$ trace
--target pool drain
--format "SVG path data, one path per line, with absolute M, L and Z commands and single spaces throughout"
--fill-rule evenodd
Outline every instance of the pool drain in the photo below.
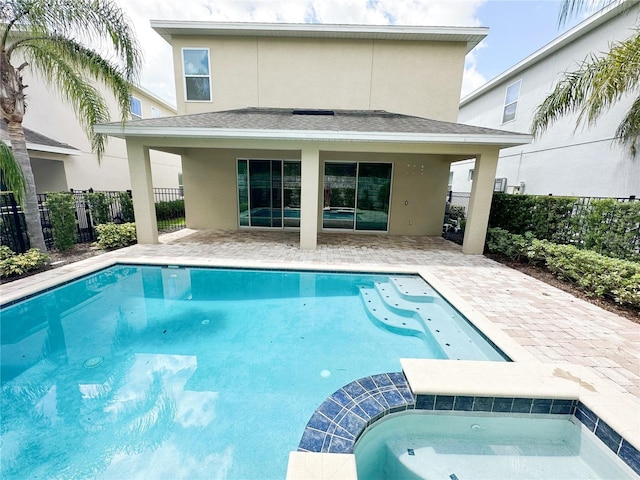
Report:
M 94 368 L 102 364 L 104 360 L 104 357 L 100 356 L 96 356 L 88 359 L 82 365 L 86 368 Z

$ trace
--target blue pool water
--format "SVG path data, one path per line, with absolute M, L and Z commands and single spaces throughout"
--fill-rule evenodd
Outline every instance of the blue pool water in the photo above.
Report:
M 351 274 L 223 270 L 195 268 L 169 268 L 118 265 L 1 309 L 1 469 L 3 478 L 262 478 L 284 478 L 289 452 L 296 449 L 308 418 L 329 394 L 353 380 L 371 374 L 400 370 L 399 358 L 458 358 L 503 361 L 504 357 L 496 351 L 447 304 L 417 277 Z M 426 328 L 435 324 L 433 334 Z

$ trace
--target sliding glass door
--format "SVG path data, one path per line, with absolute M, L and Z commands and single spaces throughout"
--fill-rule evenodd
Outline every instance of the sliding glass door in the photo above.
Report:
M 323 228 L 368 231 L 388 231 L 388 220 L 392 170 L 392 163 L 336 162 L 325 162 L 324 174 Z
M 300 198 L 300 162 L 277 160 L 251 160 L 239 159 L 238 163 L 237 178 L 239 214 L 239 226 L 266 227 L 278 228 L 299 226 Z

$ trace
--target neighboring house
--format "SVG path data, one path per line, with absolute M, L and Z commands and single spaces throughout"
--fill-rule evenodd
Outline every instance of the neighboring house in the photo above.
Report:
M 474 156 L 477 160 L 478 180 L 472 196 L 463 252 L 482 253 L 499 149 L 531 141 L 528 135 L 456 124 L 465 55 L 486 36 L 486 28 L 366 26 L 302 24 L 256 24 L 171 21 L 152 21 L 152 27 L 173 46 L 178 116 L 162 119 L 146 119 L 98 126 L 98 131 L 126 139 L 129 157 L 139 243 L 157 243 L 149 154 L 153 149 L 182 155 L 187 227 L 199 229 L 300 229 L 300 248 L 316 249 L 318 231 L 361 232 L 382 232 L 395 235 L 441 235 L 450 163 Z
M 634 100 L 631 95 L 622 99 L 591 127 L 576 127 L 576 115 L 563 116 L 530 144 L 505 149 L 501 151 L 496 176 L 496 189 L 514 193 L 590 196 L 625 197 L 640 195 L 640 159 L 633 156 L 629 148 L 612 140 L 617 127 Z M 461 100 L 458 121 L 466 124 L 524 132 L 530 131 L 534 112 L 552 90 L 563 73 L 577 69 L 580 63 L 589 55 L 608 51 L 610 43 L 627 39 L 638 25 L 639 10 L 636 2 L 631 9 L 616 3 L 589 18 Z M 455 192 L 471 192 L 475 160 L 453 163 L 451 170 L 450 188 Z
M 25 88 L 27 108 L 23 124 L 35 181 L 37 193 L 72 189 L 83 190 L 127 190 L 131 188 L 125 141 L 115 138 L 109 139 L 103 158 L 99 163 L 97 157 L 91 150 L 90 142 L 75 115 L 71 105 L 26 68 L 23 73 L 29 88 Z M 131 99 L 131 119 L 174 116 L 175 108 L 141 87 L 134 87 Z M 152 159 L 153 182 L 155 187 L 178 187 L 181 173 L 180 156 L 154 151 Z M 107 94 L 113 113 L 113 120 L 118 120 L 120 116 L 114 100 Z M 0 139 L 10 144 L 5 125 L 2 121 Z

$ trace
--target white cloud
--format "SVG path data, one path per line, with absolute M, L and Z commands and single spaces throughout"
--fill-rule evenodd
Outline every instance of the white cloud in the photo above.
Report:
M 144 66 L 140 81 L 141 85 L 170 102 L 175 104 L 175 94 L 171 47 L 151 29 L 149 23 L 150 19 L 167 20 L 184 20 L 256 22 L 309 23 L 423 25 L 468 26 L 478 26 L 477 10 L 487 0 L 268 0 L 197 0 L 186 2 L 178 2 L 166 0 L 117 0 L 131 19 L 134 25 L 145 56 Z M 481 76 L 473 66 L 466 69 L 463 84 L 475 85 Z
M 465 67 L 461 91 L 461 98 L 472 92 L 486 83 L 487 79 L 477 70 L 477 55 L 478 51 L 487 47 L 486 39 L 478 45 L 475 49 L 468 54 L 465 60 Z

